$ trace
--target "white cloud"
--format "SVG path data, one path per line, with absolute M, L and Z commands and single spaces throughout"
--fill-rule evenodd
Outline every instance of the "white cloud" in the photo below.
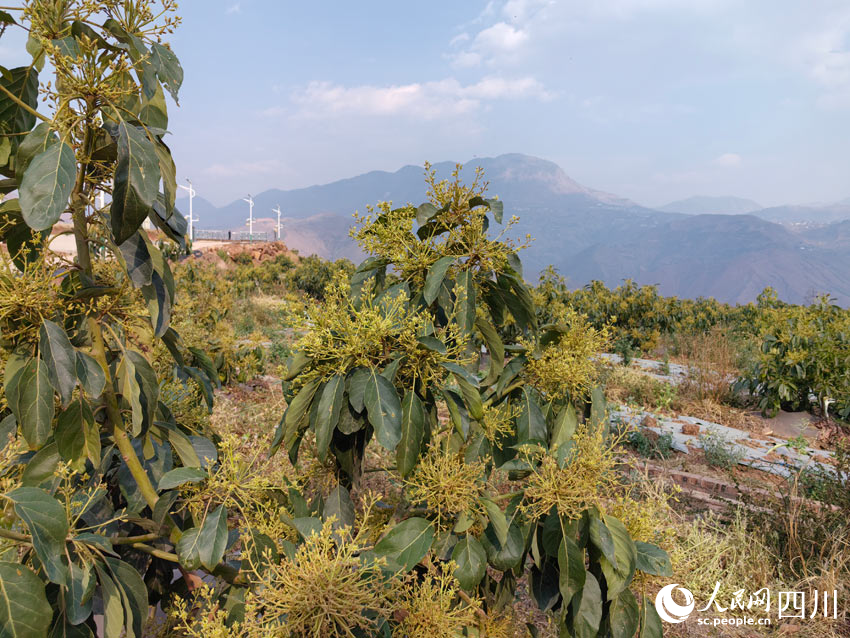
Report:
M 240 3 L 237 3 L 230 6 L 225 10 L 225 14 L 228 15 L 236 14 L 241 13 L 241 7 Z
M 454 78 L 449 78 L 439 81 L 380 87 L 371 85 L 348 87 L 327 82 L 312 82 L 291 97 L 298 110 L 297 115 L 304 117 L 323 117 L 345 114 L 376 116 L 390 116 L 401 115 L 429 120 L 466 114 L 485 106 L 487 100 L 516 99 L 548 99 L 550 96 L 536 79 L 527 77 L 509 79 L 490 75 L 473 84 L 463 85 Z M 263 113 L 270 116 L 279 115 L 287 111 L 280 107 L 272 107 Z
M 733 168 L 741 166 L 743 162 L 742 157 L 736 153 L 724 153 L 714 159 L 712 163 L 716 166 L 724 168 Z
M 467 32 L 463 32 L 452 38 L 449 44 L 451 46 L 457 46 L 461 44 L 470 40 L 471 36 Z
M 479 32 L 475 39 L 476 44 L 485 51 L 489 51 L 495 53 L 508 53 L 516 51 L 519 48 L 528 40 L 528 33 L 522 29 L 513 26 L 504 22 L 499 22 Z

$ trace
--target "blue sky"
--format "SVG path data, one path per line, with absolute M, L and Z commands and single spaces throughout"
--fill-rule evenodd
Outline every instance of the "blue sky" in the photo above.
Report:
M 850 196 L 850 2 L 843 0 L 522 0 L 299 2 L 274 0 L 182 0 L 183 24 L 171 41 L 187 72 L 179 109 L 171 109 L 171 144 L 182 177 L 191 177 L 200 195 L 218 204 L 272 187 L 287 189 L 332 181 L 375 169 L 395 170 L 403 165 L 521 152 L 553 160 L 578 182 L 653 205 L 696 194 L 748 196 L 766 205 L 838 200 Z

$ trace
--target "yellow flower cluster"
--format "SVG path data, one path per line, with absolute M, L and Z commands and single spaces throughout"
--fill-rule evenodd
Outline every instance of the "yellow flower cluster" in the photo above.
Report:
M 414 504 L 426 507 L 436 515 L 437 526 L 441 528 L 452 525 L 458 515 L 465 513 L 475 518 L 475 514 L 485 512 L 479 501 L 485 486 L 485 465 L 479 461 L 467 462 L 462 453 L 444 449 L 441 445 L 433 443 L 413 472 L 404 482 L 409 497 Z
M 571 309 L 563 309 L 556 323 L 561 333 L 558 338 L 545 346 L 539 355 L 529 357 L 526 372 L 527 381 L 550 399 L 558 400 L 567 398 L 577 403 L 585 399 L 590 389 L 597 382 L 598 370 L 594 362 L 597 354 L 606 350 L 608 343 L 608 335 L 605 329 L 598 330 L 588 324 L 586 318 Z M 532 349 L 530 343 L 526 343 L 526 348 Z
M 404 295 L 385 295 L 383 299 L 373 300 L 368 289 L 363 292 L 361 305 L 357 306 L 348 294 L 348 283 L 338 280 L 327 288 L 325 304 L 310 310 L 311 329 L 295 346 L 314 361 L 310 371 L 299 377 L 299 383 L 305 383 L 314 378 L 327 378 L 335 374 L 344 374 L 358 366 L 384 368 L 401 352 L 401 363 L 397 373 L 398 382 L 406 387 L 413 387 L 418 383 L 425 385 L 439 382 L 447 375 L 441 364 L 449 361 L 462 362 L 468 341 L 453 322 L 431 333 L 447 347 L 443 353 L 424 346 L 418 339 L 433 327 L 426 313 L 410 307 Z
M 522 505 L 534 518 L 545 517 L 555 506 L 559 515 L 568 519 L 580 517 L 584 510 L 594 507 L 604 510 L 606 499 L 621 482 L 616 470 L 617 461 L 615 451 L 616 441 L 606 439 L 603 427 L 590 428 L 587 424 L 579 424 L 573 439 L 573 445 L 562 467 L 552 455 L 544 455 L 540 463 L 529 476 L 525 491 L 526 502 Z
M 430 638 L 456 636 L 462 636 L 465 629 L 476 624 L 477 618 L 476 614 L 481 608 L 479 600 L 470 597 L 470 602 L 458 602 L 459 584 L 452 575 L 454 563 L 450 563 L 441 570 L 431 565 L 423 581 L 409 581 L 402 590 L 398 610 L 395 615 L 401 620 L 393 631 L 393 638 Z

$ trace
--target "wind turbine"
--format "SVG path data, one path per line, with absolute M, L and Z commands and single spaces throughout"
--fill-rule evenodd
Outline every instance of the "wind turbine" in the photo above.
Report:
M 253 241 L 253 210 L 254 202 L 252 196 L 249 194 L 247 198 L 243 198 L 243 201 L 249 203 L 249 217 L 247 221 L 249 226 L 249 241 Z
M 194 222 L 200 221 L 198 219 L 193 217 L 193 199 L 196 193 L 194 190 L 190 179 L 186 178 L 186 180 L 189 185 L 188 187 L 181 184 L 179 187 L 189 192 L 189 215 L 188 219 L 189 231 L 189 237 L 191 243 L 194 239 Z
M 281 239 L 281 224 L 280 220 L 281 216 L 281 211 L 279 205 L 272 211 L 277 213 L 277 219 L 276 232 L 277 240 L 280 241 Z

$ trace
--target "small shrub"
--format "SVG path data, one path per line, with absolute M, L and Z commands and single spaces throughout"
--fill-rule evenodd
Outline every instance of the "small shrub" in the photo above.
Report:
M 622 365 L 627 367 L 631 365 L 635 354 L 635 350 L 630 340 L 624 337 L 620 337 L 614 344 L 613 350 L 615 354 L 618 354 L 621 358 Z
M 629 444 L 642 456 L 648 458 L 668 458 L 672 453 L 672 443 L 673 439 L 672 434 L 666 433 L 659 435 L 649 430 L 641 428 L 632 431 L 629 436 Z
M 729 440 L 717 430 L 712 428 L 707 433 L 700 436 L 699 438 L 704 454 L 706 462 L 711 466 L 723 469 L 733 469 L 744 457 L 744 452 L 740 446 Z

